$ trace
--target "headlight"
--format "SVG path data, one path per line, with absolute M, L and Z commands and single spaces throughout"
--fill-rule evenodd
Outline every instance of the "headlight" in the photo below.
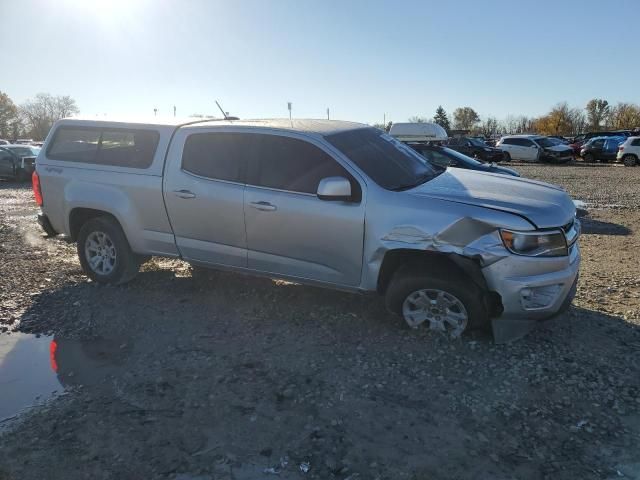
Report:
M 564 256 L 568 255 L 568 249 L 564 234 L 558 230 L 542 232 L 519 232 L 507 230 L 500 230 L 500 234 L 505 247 L 511 252 L 515 254 L 537 257 L 549 257 Z

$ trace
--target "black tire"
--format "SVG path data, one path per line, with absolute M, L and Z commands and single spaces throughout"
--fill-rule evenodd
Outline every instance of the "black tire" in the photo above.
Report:
M 503 155 L 504 157 L 504 161 L 509 162 L 511 162 L 512 159 L 511 158 L 510 153 L 506 152 L 505 151 Z
M 638 164 L 638 160 L 635 156 L 631 154 L 628 154 L 623 156 L 622 161 L 623 161 L 623 165 L 627 167 L 632 167 L 637 165 Z
M 588 153 L 584 155 L 583 159 L 585 163 L 591 163 L 595 162 L 595 159 L 593 155 L 589 153 Z
M 435 289 L 444 291 L 454 296 L 462 302 L 468 314 L 468 322 L 465 330 L 487 328 L 489 324 L 489 318 L 481 290 L 473 281 L 462 274 L 437 269 L 443 273 L 426 273 L 428 266 L 421 268 L 411 265 L 405 265 L 396 271 L 386 291 L 386 305 L 388 310 L 393 313 L 402 316 L 402 307 L 405 300 L 412 293 L 422 289 Z
M 122 229 L 117 221 L 111 217 L 105 216 L 90 218 L 81 228 L 77 240 L 77 250 L 81 265 L 86 275 L 93 280 L 100 283 L 116 285 L 126 283 L 135 277 L 139 270 L 141 257 L 133 253 Z M 106 234 L 112 245 L 115 250 L 115 260 L 112 270 L 106 274 L 102 274 L 95 271 L 90 267 L 85 248 L 88 237 L 93 233 L 99 232 Z

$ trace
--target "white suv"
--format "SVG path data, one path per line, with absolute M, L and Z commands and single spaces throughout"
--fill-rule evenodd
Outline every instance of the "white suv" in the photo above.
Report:
M 554 138 L 537 135 L 512 135 L 502 137 L 495 146 L 503 151 L 507 161 L 512 159 L 521 161 L 540 162 L 563 163 L 573 160 L 573 150 L 569 146 Z
M 617 160 L 621 160 L 625 166 L 634 166 L 640 164 L 640 136 L 633 136 L 635 137 L 630 137 L 622 144 L 618 147 Z

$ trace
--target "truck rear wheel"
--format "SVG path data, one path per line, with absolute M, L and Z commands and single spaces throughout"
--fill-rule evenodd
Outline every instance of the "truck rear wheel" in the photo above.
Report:
M 77 250 L 81 265 L 86 275 L 96 282 L 107 284 L 121 284 L 130 281 L 138 272 L 140 264 L 140 258 L 132 252 L 125 235 L 117 221 L 109 217 L 104 216 L 90 219 L 80 229 L 77 241 Z
M 457 337 L 467 330 L 486 327 L 489 320 L 480 289 L 469 279 L 461 275 L 452 275 L 449 271 L 448 275 L 429 274 L 423 269 L 407 266 L 401 268 L 395 273 L 386 293 L 386 305 L 391 312 L 402 316 L 410 327 L 415 328 L 424 323 L 430 329 L 443 332 L 452 337 Z

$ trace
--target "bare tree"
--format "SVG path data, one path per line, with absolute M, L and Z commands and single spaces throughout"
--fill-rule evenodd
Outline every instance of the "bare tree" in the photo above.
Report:
M 502 123 L 502 128 L 504 133 L 510 134 L 514 134 L 516 132 L 518 125 L 517 117 L 513 115 L 509 114 Z
M 587 119 L 585 113 L 582 109 L 578 108 L 573 108 L 570 110 L 571 134 L 579 134 L 584 132 L 587 126 Z
M 373 124 L 373 127 L 377 128 L 384 131 L 388 133 L 390 130 L 393 123 L 392 121 L 389 121 L 386 125 L 382 123 L 377 123 Z
M 494 117 L 490 116 L 480 123 L 478 130 L 485 138 L 489 138 L 497 134 L 499 130 L 499 124 L 498 120 Z
M 417 116 L 413 116 L 408 119 L 408 122 L 413 123 L 425 123 L 429 122 L 429 119 L 426 117 L 415 115 Z
M 20 106 L 19 113 L 27 131 L 26 133 L 36 139 L 40 140 L 44 139 L 55 121 L 78 113 L 79 110 L 74 100 L 69 96 L 55 96 L 45 93 L 38 93 L 34 99 L 29 100 Z
M 635 104 L 620 102 L 615 107 L 611 108 L 609 120 L 609 125 L 614 129 L 632 129 L 640 126 L 640 106 Z

